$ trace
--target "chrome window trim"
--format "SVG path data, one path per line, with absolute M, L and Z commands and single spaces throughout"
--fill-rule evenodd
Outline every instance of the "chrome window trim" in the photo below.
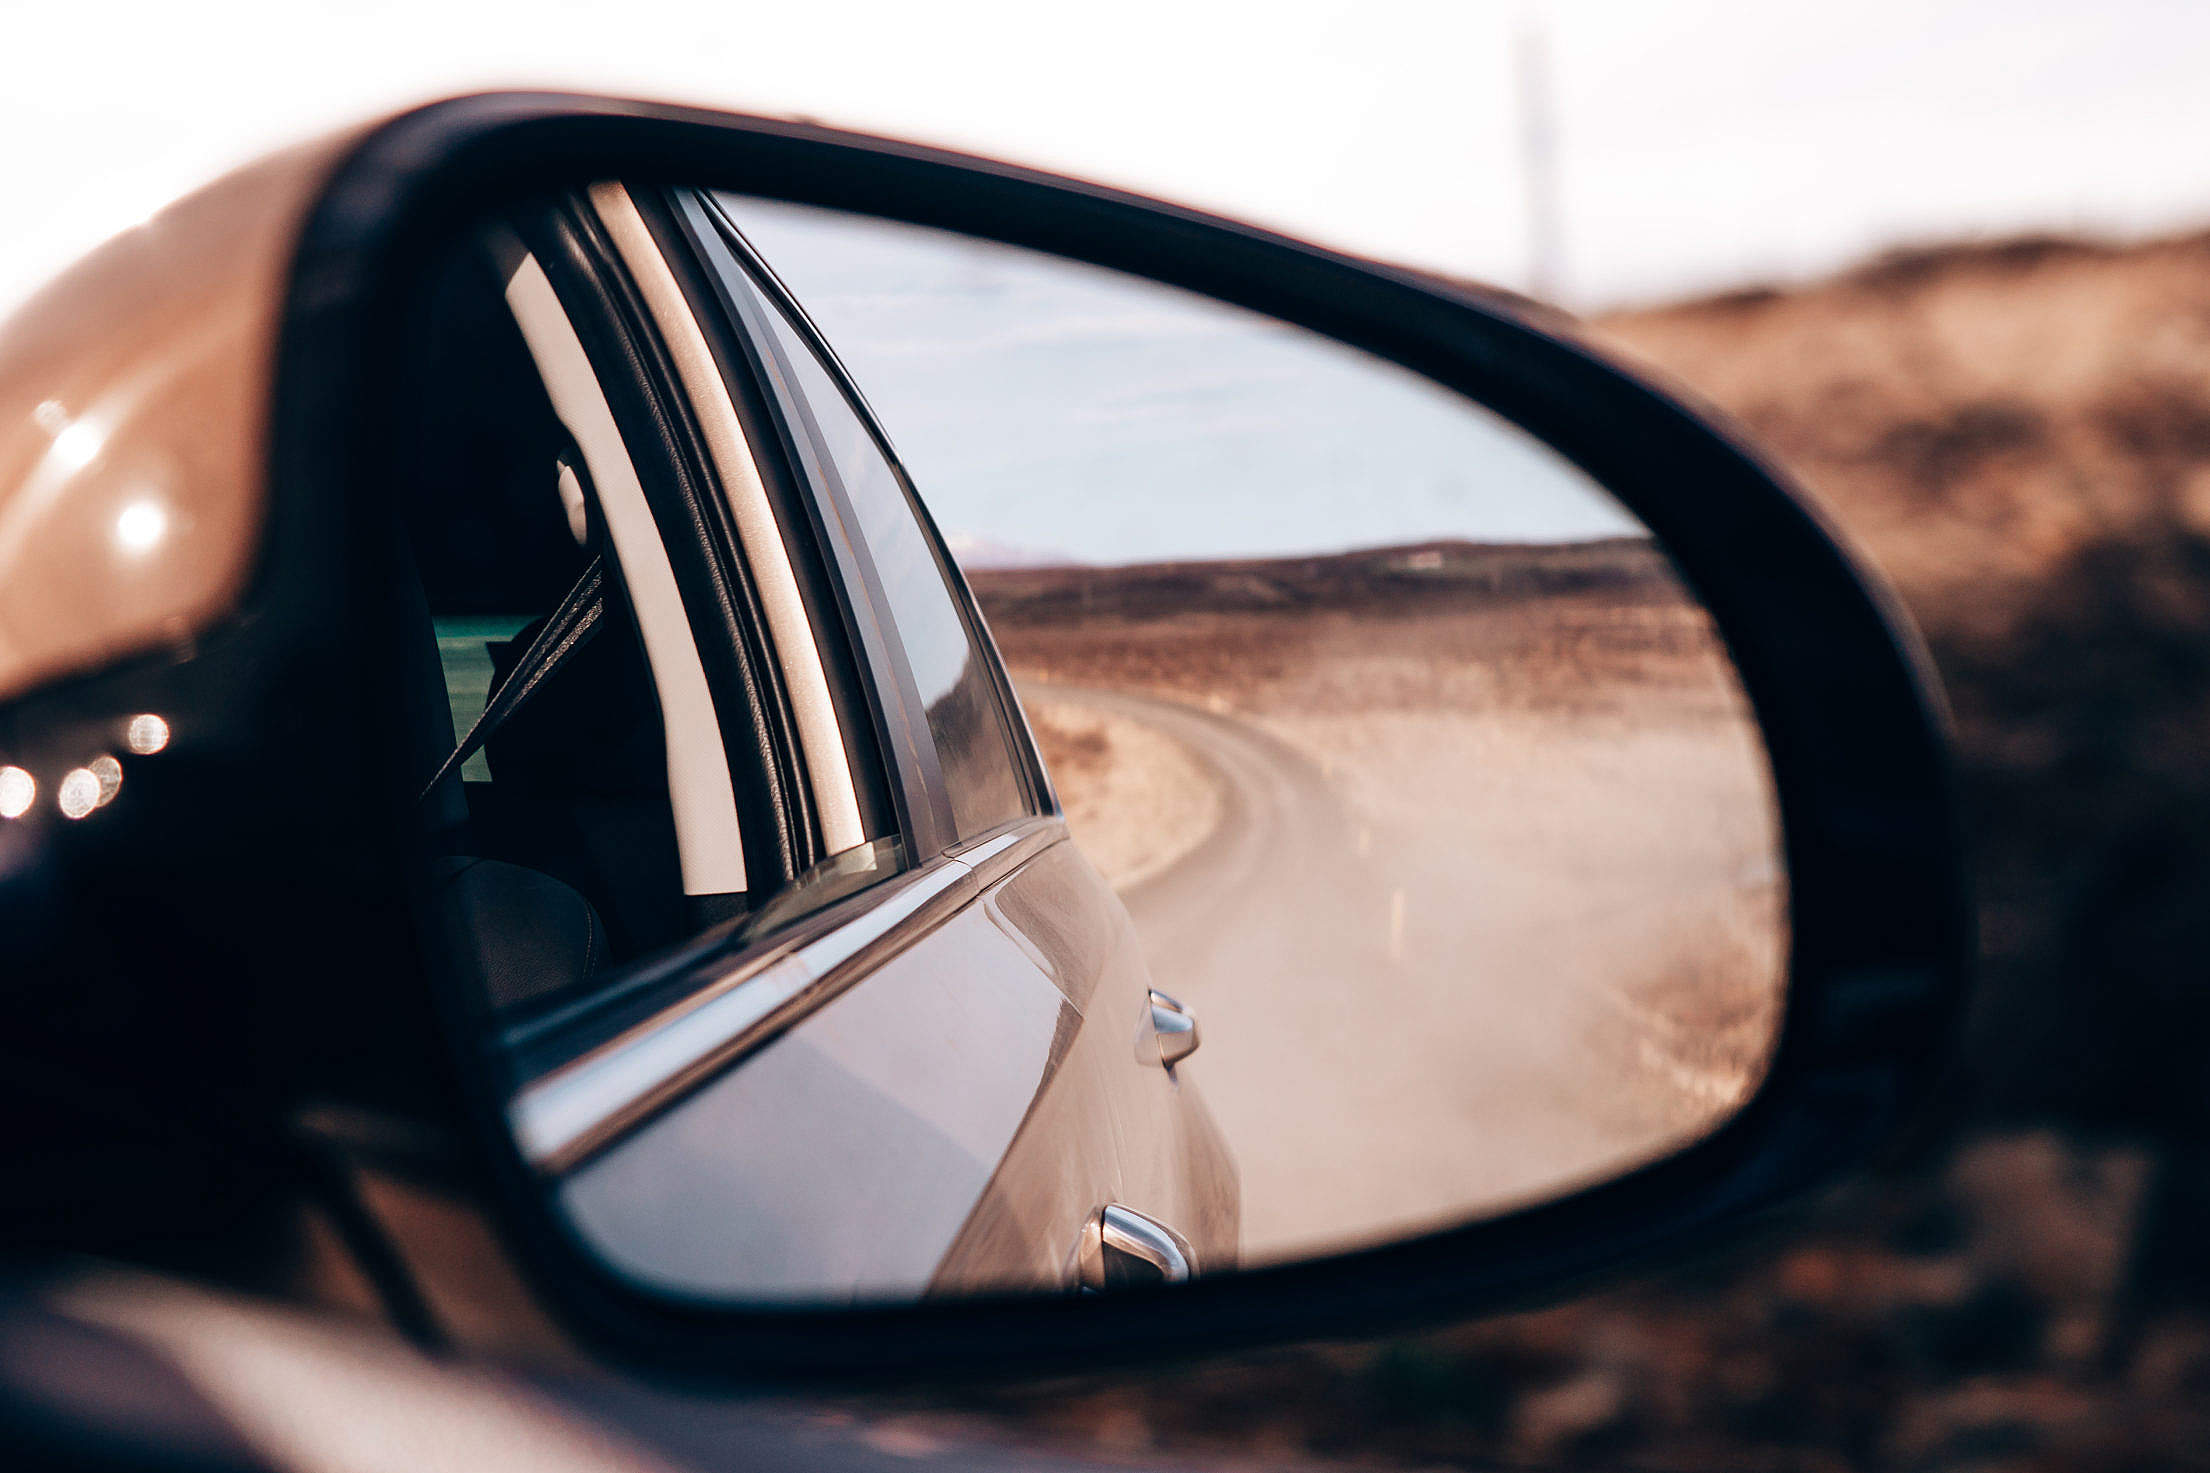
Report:
M 868 973 L 981 898 L 986 888 L 1068 836 L 1063 820 L 1051 816 L 1025 819 L 955 855 L 946 855 L 863 893 L 864 906 L 819 929 L 805 926 L 739 956 L 693 992 L 599 1046 L 521 1085 L 505 1108 L 514 1139 L 526 1163 L 549 1176 L 573 1169 L 863 979 Z
M 1053 813 L 1016 819 L 994 832 L 988 832 L 949 851 L 949 856 L 967 865 L 975 874 L 979 884 L 989 887 L 1068 835 L 1063 816 Z
M 713 698 L 671 562 L 624 438 L 582 341 L 538 260 L 512 237 L 495 237 L 493 247 L 506 277 L 505 298 L 559 417 L 584 455 L 646 652 L 662 712 L 671 807 L 684 890 L 691 895 L 741 894 L 750 888 L 731 771 Z
M 687 298 L 626 187 L 617 181 L 591 185 L 587 195 L 638 289 L 670 355 L 703 437 L 765 615 L 804 758 L 825 853 L 839 853 L 867 841 L 841 725 L 783 534 L 727 386 Z

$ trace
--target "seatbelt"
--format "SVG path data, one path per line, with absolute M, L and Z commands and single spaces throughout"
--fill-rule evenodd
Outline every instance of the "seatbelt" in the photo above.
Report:
M 497 728 L 517 710 L 599 630 L 605 609 L 603 559 L 595 554 L 576 583 L 554 609 L 524 652 L 489 696 L 481 714 L 419 794 L 418 801 L 425 800 L 494 734 Z

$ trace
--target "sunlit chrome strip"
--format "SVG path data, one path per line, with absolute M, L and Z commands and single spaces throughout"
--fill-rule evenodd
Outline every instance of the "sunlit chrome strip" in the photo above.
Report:
M 962 850 L 955 850 L 951 856 L 974 872 L 979 885 L 985 887 L 1023 865 L 1044 849 L 1067 838 L 1068 832 L 1063 819 L 1055 815 L 1028 819 L 1009 831 Z
M 798 957 L 787 955 L 675 1018 L 657 1020 L 653 1026 L 578 1061 L 524 1091 L 510 1104 L 510 1121 L 525 1158 L 551 1168 L 589 1148 L 590 1143 L 619 1130 L 650 1094 L 675 1086 L 710 1065 L 719 1051 L 797 996 L 815 979 Z
M 815 635 L 775 513 L 729 391 L 688 302 L 628 191 L 619 182 L 591 186 L 590 198 L 645 301 L 672 359 L 698 422 L 762 604 L 806 766 L 825 851 L 833 854 L 866 841 L 855 783 Z
M 524 1086 L 507 1106 L 510 1126 L 524 1159 L 546 1172 L 565 1171 L 779 1031 L 788 1008 L 841 991 L 856 966 L 887 944 L 905 945 L 927 931 L 911 924 L 962 885 L 972 890 L 973 873 L 958 860 L 945 860 L 915 874 L 850 921 L 791 950 L 768 953 L 593 1050 Z
M 970 872 L 957 863 L 948 863 L 923 871 L 916 880 L 831 932 L 800 947 L 796 954 L 816 978 L 827 978 L 885 939 L 928 904 L 953 886 L 972 877 Z
M 743 893 L 749 884 L 729 762 L 709 685 L 669 558 L 617 421 L 584 345 L 539 262 L 511 237 L 499 236 L 492 244 L 508 275 L 504 296 L 558 416 L 584 455 L 653 677 L 666 736 L 665 754 L 679 864 L 686 893 L 700 895 Z
M 954 850 L 951 856 L 972 869 L 988 863 L 994 857 L 1007 851 L 1030 835 L 1031 829 L 1024 827 L 968 847 Z

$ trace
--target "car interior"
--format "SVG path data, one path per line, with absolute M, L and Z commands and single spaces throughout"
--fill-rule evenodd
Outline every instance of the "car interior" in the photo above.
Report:
M 512 252 L 480 243 L 450 253 L 431 274 L 404 329 L 418 372 L 394 405 L 405 588 L 399 589 L 407 760 L 423 852 L 422 925 L 435 957 L 502 1029 L 528 1028 L 603 985 L 603 974 L 704 934 L 764 935 L 904 869 L 910 860 L 897 832 L 885 832 L 748 894 L 702 894 L 686 879 L 662 693 L 584 454 L 555 408 L 542 368 L 503 288 Z
M 487 1007 L 504 1016 L 570 993 L 598 970 L 668 944 L 689 930 L 669 795 L 661 714 L 644 648 L 615 573 L 608 574 L 595 625 L 527 694 L 478 731 L 482 746 L 421 796 L 435 928 Z M 412 328 L 425 371 L 409 385 L 400 505 L 420 592 L 409 663 L 411 760 L 425 783 L 446 761 L 585 574 L 596 568 L 603 534 L 581 461 L 553 408 L 487 256 L 461 251 L 445 264 Z

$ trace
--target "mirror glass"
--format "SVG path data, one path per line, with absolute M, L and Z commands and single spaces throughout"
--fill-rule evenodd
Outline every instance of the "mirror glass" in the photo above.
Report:
M 692 1303 L 830 1304 L 982 1292 L 1096 1293 L 1365 1247 L 1555 1198 L 1671 1153 L 1719 1126 L 1755 1093 L 1784 1010 L 1788 906 L 1768 762 L 1720 635 L 1645 528 L 1571 462 L 1495 414 L 1394 365 L 1251 313 L 1096 267 L 913 227 L 722 194 L 601 184 L 489 224 L 430 277 L 408 333 L 423 370 L 399 391 L 414 598 L 424 925 L 520 1155 L 573 1240 L 627 1282 Z

